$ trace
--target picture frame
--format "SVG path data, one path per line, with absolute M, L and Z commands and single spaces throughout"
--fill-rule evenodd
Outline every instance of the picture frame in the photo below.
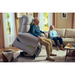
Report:
M 62 15 L 62 19 L 67 19 L 67 13 L 62 13 L 61 17 Z

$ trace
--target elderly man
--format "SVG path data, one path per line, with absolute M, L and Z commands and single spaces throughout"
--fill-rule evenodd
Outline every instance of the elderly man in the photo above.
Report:
M 52 44 L 51 40 L 47 39 L 48 38 L 41 37 L 41 33 L 42 33 L 46 36 L 44 37 L 47 37 L 46 33 L 40 30 L 38 26 L 39 24 L 39 20 L 40 19 L 36 18 L 35 17 L 34 22 L 31 26 L 30 31 L 30 33 L 38 38 L 41 44 L 45 46 L 46 48 L 47 57 L 46 60 L 54 61 L 56 61 L 49 56 L 57 56 L 54 54 L 52 54 Z

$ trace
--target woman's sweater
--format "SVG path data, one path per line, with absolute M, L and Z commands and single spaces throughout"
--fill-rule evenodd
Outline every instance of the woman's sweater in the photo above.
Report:
M 55 37 L 58 36 L 57 32 L 54 30 L 50 30 L 49 35 L 50 33 L 50 37 L 52 40 L 54 36 Z

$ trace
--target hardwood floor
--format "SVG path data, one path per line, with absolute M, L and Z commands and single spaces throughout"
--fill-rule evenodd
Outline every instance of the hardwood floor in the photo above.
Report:
M 0 60 L 2 57 L 2 51 L 9 50 L 13 50 L 11 51 L 16 52 L 20 50 L 21 49 L 19 49 L 15 47 L 9 46 L 9 47 L 1 49 L 0 50 Z

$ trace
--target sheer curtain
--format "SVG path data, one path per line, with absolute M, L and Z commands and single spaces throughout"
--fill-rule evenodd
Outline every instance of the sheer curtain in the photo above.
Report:
M 43 24 L 43 13 L 38 13 L 38 17 L 40 22 L 39 23 L 40 30 L 43 30 L 42 26 Z
M 14 41 L 16 36 L 16 32 L 15 28 L 16 30 L 15 25 L 15 17 L 14 13 L 9 13 L 10 17 L 9 22 L 10 20 L 11 28 L 11 34 L 8 36 L 10 37 L 9 40 L 9 45 L 13 45 L 12 44 Z
M 38 13 L 38 17 L 40 21 L 39 25 L 41 30 L 43 30 L 43 13 Z M 50 13 L 48 15 L 48 23 L 49 29 L 52 24 L 52 15 L 54 14 Z
M 5 43 L 5 47 L 9 47 L 9 45 L 12 45 L 13 41 L 14 41 L 16 36 L 15 23 L 15 18 L 14 15 L 15 17 L 14 13 L 9 13 L 10 17 L 9 19 L 11 30 L 11 34 L 7 35 L 6 22 L 5 12 L 4 14 L 3 12 L 3 17 L 4 29 L 4 35 Z
M 49 13 L 48 17 L 49 21 L 48 20 L 49 25 L 49 29 L 52 24 L 52 13 Z

